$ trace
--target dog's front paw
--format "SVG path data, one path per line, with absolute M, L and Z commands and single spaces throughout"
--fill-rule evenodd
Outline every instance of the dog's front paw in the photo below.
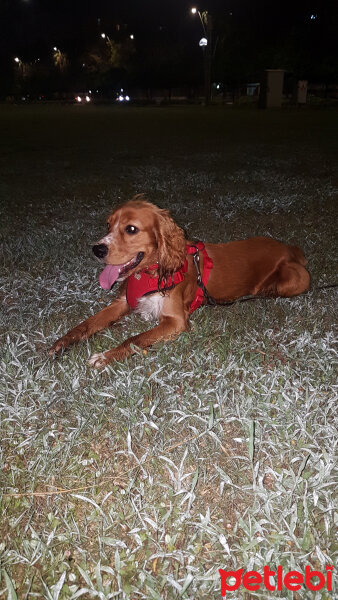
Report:
M 87 337 L 88 337 L 87 330 L 85 324 L 80 324 L 80 325 L 71 330 L 65 335 L 61 338 L 57 340 L 49 350 L 49 355 L 58 354 L 61 350 L 68 349 L 72 345 Z
M 65 338 L 61 338 L 55 342 L 52 347 L 48 350 L 48 354 L 51 356 L 55 354 L 57 354 L 61 352 L 61 350 L 68 348 L 69 344 Z
M 105 353 L 97 353 L 92 355 L 88 361 L 89 366 L 90 366 L 96 369 L 101 369 L 105 367 L 109 362 L 105 356 Z

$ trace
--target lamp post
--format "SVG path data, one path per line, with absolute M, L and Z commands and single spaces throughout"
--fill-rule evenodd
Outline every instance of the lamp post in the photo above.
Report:
M 17 65 L 20 78 L 23 79 L 25 74 L 25 66 L 23 62 L 20 58 L 16 56 L 14 59 L 14 61 Z
M 212 16 L 206 11 L 200 12 L 195 6 L 191 10 L 192 15 L 198 14 L 200 19 L 205 37 L 200 40 L 199 45 L 203 48 L 204 64 L 204 74 L 205 96 L 205 106 L 209 106 L 211 101 L 211 78 L 212 56 L 212 41 L 213 25 Z

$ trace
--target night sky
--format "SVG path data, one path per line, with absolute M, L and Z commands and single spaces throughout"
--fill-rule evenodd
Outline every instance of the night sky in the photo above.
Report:
M 80 50 L 99 29 L 112 33 L 116 24 L 127 25 L 128 30 L 142 37 L 157 35 L 159 31 L 175 38 L 182 36 L 194 37 L 198 24 L 188 11 L 195 2 L 187 0 L 0 0 L 1 36 L 1 52 L 3 56 L 20 54 L 28 59 L 32 59 L 52 45 L 64 46 L 68 52 Z M 318 15 L 318 21 L 323 29 L 327 24 L 327 18 L 331 16 L 333 2 L 316 0 L 277 1 L 259 0 L 207 0 L 197 6 L 202 10 L 206 9 L 217 18 L 231 12 L 234 19 L 245 21 L 257 29 L 257 33 L 263 36 L 268 35 L 271 30 L 277 33 L 299 27 L 313 14 Z
M 189 11 L 195 2 L 188 0 L 0 0 L 0 57 L 3 73 L 13 66 L 13 57 L 18 56 L 24 61 L 44 60 L 54 45 L 60 48 L 71 58 L 78 56 L 104 31 L 112 38 L 117 35 L 135 34 L 135 43 L 137 47 L 156 45 L 160 37 L 168 43 L 186 44 L 185 53 L 196 52 L 196 47 L 202 32 L 198 17 L 193 17 Z M 230 20 L 238 29 L 238 35 L 252 44 L 251 52 L 255 52 L 260 45 L 278 40 L 284 45 L 289 36 L 293 36 L 293 45 L 299 37 L 300 50 L 305 35 L 309 48 L 304 50 L 309 53 L 319 52 L 323 56 L 328 56 L 332 64 L 337 56 L 338 0 L 240 0 L 205 0 L 197 5 L 201 11 L 207 9 L 213 16 L 215 30 L 224 28 L 224 21 L 229 28 Z M 335 69 L 331 66 L 331 76 Z M 120 25 L 120 34 L 116 33 Z

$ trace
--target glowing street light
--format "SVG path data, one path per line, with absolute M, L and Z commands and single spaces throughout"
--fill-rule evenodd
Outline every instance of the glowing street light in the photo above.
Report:
M 102 40 L 105 40 L 108 45 L 111 41 L 107 33 L 102 32 L 100 35 L 100 38 L 101 36 Z
M 132 34 L 129 36 L 131 40 L 134 40 L 134 35 Z
M 16 63 L 17 67 L 17 72 L 20 77 L 21 78 L 23 79 L 25 75 L 25 65 L 23 61 L 20 58 L 16 56 L 15 58 L 14 56 L 14 62 Z
M 192 7 L 190 12 L 194 15 L 198 14 L 203 29 L 204 37 L 200 38 L 199 45 L 203 50 L 204 60 L 204 70 L 205 92 L 205 105 L 208 106 L 211 100 L 211 78 L 212 56 L 212 39 L 213 27 L 212 16 L 206 11 L 200 12 L 197 7 Z
M 196 7 L 192 7 L 194 8 L 191 8 L 191 13 L 194 15 L 198 14 L 199 17 L 203 28 L 204 33 L 206 36 L 206 26 L 208 18 L 208 13 L 207 11 L 203 11 L 202 14 Z

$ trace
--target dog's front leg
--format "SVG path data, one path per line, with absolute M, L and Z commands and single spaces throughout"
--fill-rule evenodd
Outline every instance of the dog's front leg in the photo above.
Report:
M 167 316 L 162 318 L 159 324 L 152 329 L 130 338 L 114 349 L 101 353 L 94 354 L 89 360 L 90 367 L 98 368 L 102 368 L 115 360 L 122 360 L 135 352 L 134 346 L 144 349 L 160 341 L 167 341 L 175 339 L 182 331 L 187 330 L 188 326 L 187 322 L 183 319 L 179 319 L 171 316 Z
M 56 341 L 48 352 L 51 355 L 58 352 L 62 349 L 66 349 L 73 344 L 89 337 L 95 333 L 109 326 L 130 312 L 130 309 L 124 296 L 122 296 L 116 300 L 110 305 L 70 330 L 67 334 Z

